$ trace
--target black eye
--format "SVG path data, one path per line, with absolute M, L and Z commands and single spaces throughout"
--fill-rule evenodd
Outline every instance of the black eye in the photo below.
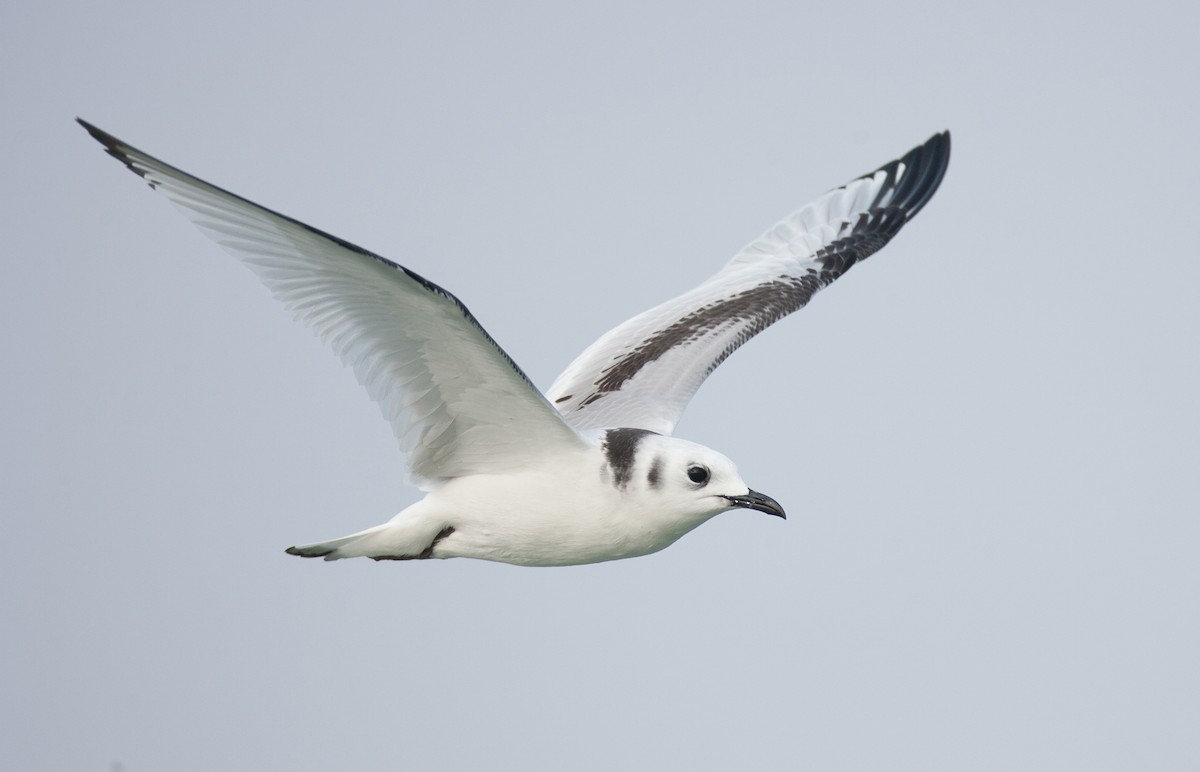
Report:
M 687 471 L 689 479 L 694 483 L 702 485 L 708 482 L 710 474 L 706 467 L 698 465 L 690 465 Z

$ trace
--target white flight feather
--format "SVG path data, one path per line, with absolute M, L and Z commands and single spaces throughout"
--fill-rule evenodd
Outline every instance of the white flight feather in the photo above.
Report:
M 745 339 L 754 319 L 732 317 L 713 321 L 702 333 L 687 339 L 648 362 L 618 388 L 604 393 L 589 404 L 584 404 L 606 371 L 678 322 L 714 304 L 766 283 L 788 278 L 800 279 L 821 269 L 814 256 L 851 232 L 862 216 L 885 205 L 907 169 L 901 162 L 892 176 L 883 168 L 830 191 L 783 219 L 745 247 L 718 272 L 693 289 L 632 318 L 603 335 L 576 358 L 555 381 L 546 395 L 578 430 L 616 426 L 638 427 L 670 435 L 689 401 L 710 372 Z
M 472 474 L 509 472 L 586 443 L 561 417 L 453 296 L 398 266 L 195 178 L 110 137 L 113 153 L 163 193 L 205 233 L 248 266 L 297 319 L 312 328 L 353 371 L 390 424 L 404 451 L 413 481 L 428 491 L 446 480 Z

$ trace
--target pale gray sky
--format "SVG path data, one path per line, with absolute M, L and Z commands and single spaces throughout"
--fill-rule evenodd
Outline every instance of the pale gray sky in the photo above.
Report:
M 583 769 L 1063 770 L 1194 769 L 1200 764 L 1200 388 L 1194 187 L 1200 168 L 1196 6 L 1179 3 L 646 3 L 228 3 L 10 3 L 0 13 L 5 279 L 0 285 L 0 333 L 8 364 L 0 454 L 6 549 L 0 568 L 0 756 L 12 770 L 78 770 Z M 416 499 L 387 426 L 349 373 L 252 278 L 73 124 L 76 114 L 192 173 L 395 259 L 455 292 L 542 387 L 590 341 L 617 322 L 700 281 L 775 220 L 825 190 L 894 158 L 944 127 L 955 133 L 951 170 L 935 199 L 889 247 L 731 358 L 698 393 L 677 433 L 729 454 L 750 484 L 786 505 L 790 520 L 728 512 L 657 556 L 573 569 L 526 569 L 471 561 L 325 564 L 288 557 L 282 548 L 376 524 Z

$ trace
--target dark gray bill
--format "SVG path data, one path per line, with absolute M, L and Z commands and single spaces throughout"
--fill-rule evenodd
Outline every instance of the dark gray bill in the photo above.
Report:
M 780 504 L 770 497 L 750 489 L 747 494 L 742 496 L 723 496 L 726 500 L 736 507 L 752 509 L 780 517 L 786 519 L 786 515 Z

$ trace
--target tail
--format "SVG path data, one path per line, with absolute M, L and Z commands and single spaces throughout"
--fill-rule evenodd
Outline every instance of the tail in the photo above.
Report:
M 353 545 L 358 542 L 368 540 L 374 535 L 387 528 L 387 523 L 353 534 L 329 541 L 289 547 L 285 550 L 287 554 L 308 558 L 323 558 L 328 561 L 345 558 L 366 555 L 363 551 L 353 549 Z M 366 545 L 362 544 L 360 548 Z
M 435 533 L 408 518 L 399 522 L 393 521 L 330 541 L 290 547 L 284 550 L 289 554 L 307 558 L 323 558 L 327 561 L 356 557 L 369 557 L 375 560 L 402 560 L 425 559 L 434 557 L 434 548 L 444 539 L 454 533 L 454 527 L 445 526 Z

